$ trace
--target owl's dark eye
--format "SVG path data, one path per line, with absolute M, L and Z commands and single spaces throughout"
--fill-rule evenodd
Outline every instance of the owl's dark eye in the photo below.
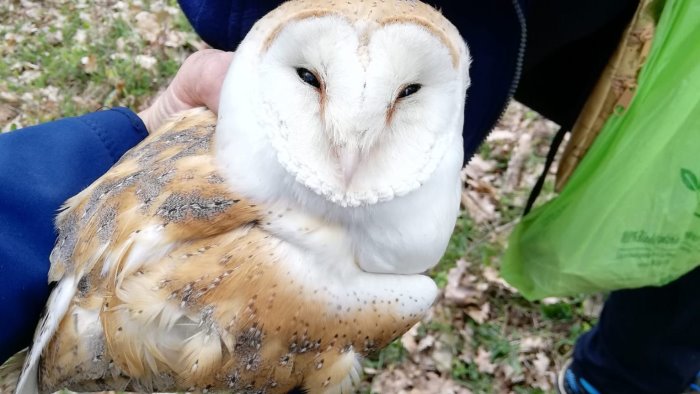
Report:
M 399 99 L 409 96 L 417 92 L 421 89 L 421 85 L 419 84 L 412 84 L 408 85 L 399 93 L 398 98 Z
M 303 68 L 297 68 L 296 70 L 301 80 L 310 85 L 318 89 L 319 89 L 321 85 L 320 82 L 316 76 L 312 72 L 307 69 Z

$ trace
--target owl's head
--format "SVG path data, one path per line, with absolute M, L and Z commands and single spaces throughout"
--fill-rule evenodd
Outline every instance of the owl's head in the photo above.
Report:
M 454 26 L 433 8 L 418 1 L 404 0 L 369 1 L 355 0 L 345 1 L 297 0 L 287 2 L 260 20 L 239 47 L 222 90 L 217 136 L 218 156 L 225 166 L 238 167 L 237 177 L 252 177 L 240 182 L 252 184 L 264 195 L 288 178 L 296 194 L 305 194 L 304 188 L 339 206 L 366 206 L 393 199 L 417 189 L 432 176 L 447 154 L 451 166 L 462 166 L 461 136 L 469 62 L 468 49 Z M 241 175 L 240 166 L 259 166 L 254 175 Z

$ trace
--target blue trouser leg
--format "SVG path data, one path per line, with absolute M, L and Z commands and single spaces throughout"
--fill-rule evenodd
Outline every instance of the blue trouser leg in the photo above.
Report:
M 606 302 L 598 325 L 578 339 L 574 355 L 573 372 L 591 382 L 602 394 L 674 394 L 684 392 L 695 379 L 700 367 L 700 267 L 664 287 L 651 287 L 613 292 Z

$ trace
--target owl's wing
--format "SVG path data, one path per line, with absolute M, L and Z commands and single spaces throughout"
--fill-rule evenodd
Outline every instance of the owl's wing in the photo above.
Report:
M 46 313 L 37 329 L 33 346 L 26 360 L 17 392 L 37 392 L 37 369 L 40 354 L 47 346 L 72 304 L 76 293 L 103 292 L 109 287 L 118 289 L 125 278 L 135 273 L 145 264 L 156 263 L 170 251 L 184 244 L 234 230 L 256 220 L 256 206 L 250 205 L 227 189 L 217 171 L 212 154 L 213 136 L 216 120 L 215 114 L 202 109 L 196 109 L 185 113 L 150 136 L 130 151 L 104 175 L 82 192 L 67 201 L 57 218 L 58 241 L 51 255 L 50 282 L 58 282 L 47 303 Z
M 216 118 L 213 113 L 200 109 L 185 112 L 176 120 L 164 126 L 126 154 L 113 168 L 84 191 L 67 201 L 57 219 L 58 241 L 51 255 L 50 281 L 57 281 L 71 273 L 89 273 L 100 262 L 102 276 L 117 269 L 120 279 L 133 273 L 152 253 L 164 255 L 166 251 L 179 243 L 205 238 L 232 230 L 257 219 L 256 206 L 248 204 L 227 188 L 218 172 L 212 152 Z M 116 254 L 114 247 L 120 247 Z

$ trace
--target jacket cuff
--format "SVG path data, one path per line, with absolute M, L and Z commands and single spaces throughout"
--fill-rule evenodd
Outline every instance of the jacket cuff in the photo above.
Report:
M 90 113 L 77 118 L 88 126 L 102 142 L 109 153 L 113 162 L 116 163 L 123 154 L 148 136 L 148 132 L 144 123 L 135 113 L 127 108 L 121 107 L 116 107 L 111 109 Z

